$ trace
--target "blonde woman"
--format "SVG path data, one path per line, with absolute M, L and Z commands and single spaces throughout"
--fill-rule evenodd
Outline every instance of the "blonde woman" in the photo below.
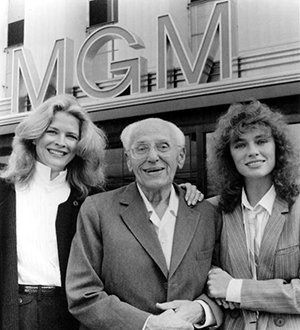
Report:
M 95 126 L 75 98 L 69 95 L 58 95 L 46 101 L 24 119 L 16 128 L 12 153 L 7 167 L 1 172 L 0 189 L 0 226 L 1 272 L 0 277 L 1 323 L 2 329 L 19 330 L 48 329 L 65 330 L 78 328 L 77 322 L 68 312 L 64 289 L 66 268 L 72 238 L 75 232 L 77 215 L 80 206 L 92 188 L 102 188 L 104 181 L 104 153 L 106 141 L 104 132 Z

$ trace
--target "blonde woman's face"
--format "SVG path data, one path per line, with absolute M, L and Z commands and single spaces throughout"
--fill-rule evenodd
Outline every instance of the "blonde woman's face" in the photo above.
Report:
M 48 128 L 40 138 L 35 141 L 37 157 L 37 161 L 38 161 L 51 168 L 51 179 L 53 179 L 62 171 L 63 171 L 76 155 L 76 147 L 78 143 L 80 135 L 80 127 L 79 120 L 72 115 L 65 112 L 57 112 Z

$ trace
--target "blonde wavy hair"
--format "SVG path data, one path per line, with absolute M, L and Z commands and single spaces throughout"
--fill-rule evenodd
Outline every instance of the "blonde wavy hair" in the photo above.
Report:
M 73 96 L 66 94 L 60 94 L 49 99 L 44 102 L 28 115 L 16 128 L 12 146 L 12 151 L 7 166 L 0 172 L 0 177 L 11 183 L 22 185 L 27 185 L 32 178 L 35 169 L 36 159 L 36 149 L 33 142 L 44 134 L 57 112 L 65 112 L 77 118 L 80 124 L 80 137 L 76 149 L 76 155 L 72 161 L 67 165 L 67 180 L 72 188 L 76 189 L 79 193 L 80 198 L 84 199 L 89 193 L 92 188 L 99 188 L 103 187 L 105 180 L 104 170 L 105 166 L 104 160 L 106 144 L 106 136 L 104 132 L 94 124 L 88 115 Z

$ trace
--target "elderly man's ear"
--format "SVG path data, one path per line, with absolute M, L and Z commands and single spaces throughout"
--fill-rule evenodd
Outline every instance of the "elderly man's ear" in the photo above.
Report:
M 125 155 L 127 167 L 130 173 L 131 171 L 132 173 L 132 168 L 130 160 L 130 158 L 127 152 L 125 152 Z
M 186 148 L 184 147 L 182 147 L 178 155 L 178 167 L 180 170 L 183 166 L 185 162 L 186 156 Z

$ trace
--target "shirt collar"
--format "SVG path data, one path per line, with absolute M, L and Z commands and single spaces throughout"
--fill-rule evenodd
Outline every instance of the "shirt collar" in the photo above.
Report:
M 242 205 L 248 209 L 253 210 L 257 208 L 258 206 L 262 206 L 264 209 L 268 211 L 269 215 L 271 215 L 273 206 L 275 201 L 276 195 L 276 193 L 274 185 L 272 185 L 270 189 L 268 191 L 255 206 L 256 207 L 252 207 L 249 202 L 246 194 L 245 191 L 244 186 L 242 189 Z
M 168 212 L 168 211 L 174 215 L 175 216 L 177 216 L 179 203 L 179 200 L 178 195 L 177 197 L 173 184 L 171 187 L 171 191 L 169 200 L 169 204 L 167 209 L 166 212 Z M 141 196 L 144 202 L 147 209 L 148 213 L 152 214 L 155 211 L 152 205 L 147 198 L 141 188 L 137 182 L 137 186 Z
M 51 168 L 37 161 L 36 161 L 34 177 L 35 180 L 43 180 L 41 181 L 48 183 L 46 184 L 55 183 L 62 183 L 66 181 L 67 170 L 63 171 L 61 171 L 57 177 L 53 180 L 51 180 Z

